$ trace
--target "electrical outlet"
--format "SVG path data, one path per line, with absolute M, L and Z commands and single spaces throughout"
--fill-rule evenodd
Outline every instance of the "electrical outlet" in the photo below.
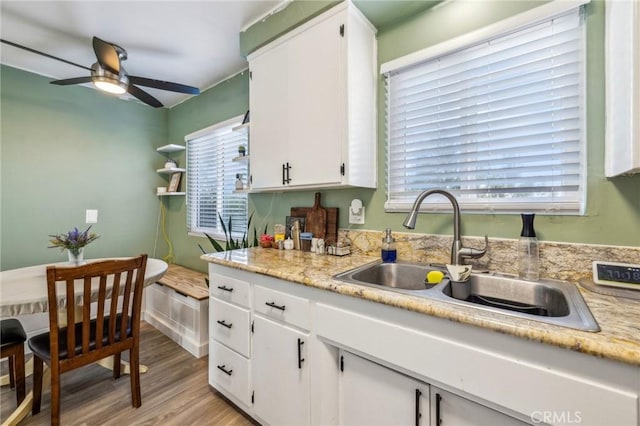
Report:
M 358 224 L 363 225 L 365 222 L 365 208 L 362 204 L 362 201 L 358 199 L 354 199 L 351 203 L 349 210 L 349 224 Z
M 86 220 L 85 220 L 87 224 L 93 224 L 97 223 L 98 219 L 98 210 L 94 210 L 88 209 L 86 211 Z

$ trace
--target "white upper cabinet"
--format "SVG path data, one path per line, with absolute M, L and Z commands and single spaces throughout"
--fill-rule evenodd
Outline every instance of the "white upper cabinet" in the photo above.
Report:
M 344 2 L 308 22 L 250 55 L 251 162 L 250 169 L 253 191 L 323 188 L 328 187 L 376 187 L 376 137 L 375 126 L 376 52 L 375 29 L 350 2 Z
M 606 3 L 605 40 L 606 70 L 606 127 L 605 176 L 611 177 L 623 174 L 640 173 L 640 3 L 633 1 L 611 1 Z

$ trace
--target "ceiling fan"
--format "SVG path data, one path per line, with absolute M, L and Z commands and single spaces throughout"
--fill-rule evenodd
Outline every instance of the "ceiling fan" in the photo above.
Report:
M 90 71 L 90 76 L 80 77 L 53 81 L 49 83 L 62 86 L 88 83 L 92 82 L 97 88 L 106 92 L 116 94 L 123 94 L 127 92 L 141 101 L 156 108 L 164 106 L 160 101 L 148 93 L 136 86 L 137 85 L 181 93 L 197 95 L 201 92 L 198 88 L 182 84 L 129 75 L 122 66 L 122 62 L 128 57 L 125 49 L 113 43 L 108 42 L 93 36 L 93 47 L 97 60 L 90 68 L 76 63 L 8 41 L 0 39 L 0 42 L 47 57 Z

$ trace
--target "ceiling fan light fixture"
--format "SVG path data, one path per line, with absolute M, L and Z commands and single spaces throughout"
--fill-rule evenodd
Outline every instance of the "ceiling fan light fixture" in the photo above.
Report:
M 97 62 L 92 67 L 92 81 L 95 87 L 102 91 L 112 94 L 119 95 L 126 93 L 128 88 L 129 81 L 122 68 L 119 75 L 110 72 L 101 67 Z
M 126 93 L 126 88 L 117 81 L 114 81 L 103 78 L 94 78 L 93 83 L 97 88 L 105 92 L 118 95 Z

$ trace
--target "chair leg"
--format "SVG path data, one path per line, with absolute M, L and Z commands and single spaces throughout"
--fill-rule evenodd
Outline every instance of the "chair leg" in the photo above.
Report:
M 32 414 L 36 414 L 40 412 L 41 404 L 42 391 L 43 373 L 43 360 L 34 354 L 33 359 L 34 360 L 33 367 L 33 393 Z
M 13 355 L 9 355 L 7 359 L 9 368 L 9 372 L 10 388 L 13 389 L 15 388 L 15 356 Z
M 139 358 L 139 351 L 138 347 L 130 348 L 130 376 L 131 384 L 132 406 L 135 408 L 141 407 L 141 400 L 140 373 Z
M 114 379 L 118 379 L 120 377 L 121 373 L 121 353 L 116 353 L 118 354 L 113 355 L 113 375 Z
M 24 348 L 24 344 L 21 344 L 14 358 L 15 366 L 14 365 L 15 382 L 17 403 L 18 407 L 24 399 L 26 394 L 25 379 L 25 365 Z
M 60 370 L 59 366 L 52 362 L 51 369 L 51 426 L 60 426 Z

